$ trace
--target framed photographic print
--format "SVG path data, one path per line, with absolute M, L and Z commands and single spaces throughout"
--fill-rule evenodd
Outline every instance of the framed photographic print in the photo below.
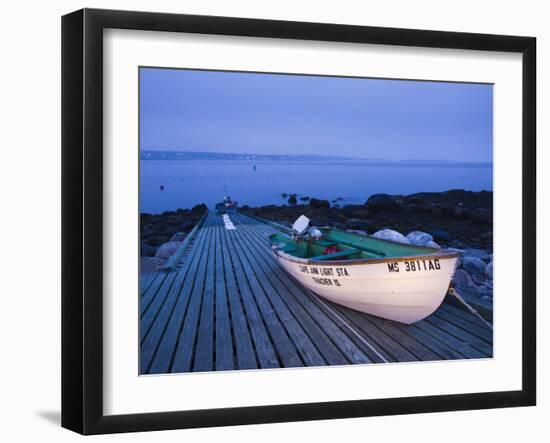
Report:
M 535 46 L 535 38 L 248 19 L 85 9 L 62 17 L 63 191 L 62 426 L 84 434 L 90 434 L 535 405 L 535 285 Z

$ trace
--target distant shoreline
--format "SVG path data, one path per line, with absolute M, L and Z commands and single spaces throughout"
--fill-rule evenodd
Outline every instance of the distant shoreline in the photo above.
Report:
M 156 151 L 144 150 L 140 152 L 140 160 L 147 161 L 239 161 L 261 162 L 263 161 L 300 162 L 336 162 L 357 161 L 371 165 L 414 166 L 432 165 L 435 166 L 461 166 L 492 167 L 494 163 L 481 161 L 475 162 L 470 162 L 451 160 L 405 159 L 398 160 L 354 157 L 313 155 L 307 154 L 300 155 L 288 154 L 259 154 L 237 153 L 204 152 L 186 151 Z

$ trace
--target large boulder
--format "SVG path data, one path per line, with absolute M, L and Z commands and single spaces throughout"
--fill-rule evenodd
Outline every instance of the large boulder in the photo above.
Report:
M 314 198 L 311 198 L 309 201 L 309 206 L 316 208 L 330 208 L 330 202 L 327 200 L 318 199 Z
M 453 279 L 453 283 L 458 287 L 473 287 L 475 286 L 469 274 L 465 271 L 461 269 L 457 269 L 454 274 Z
M 156 258 L 165 259 L 166 259 L 170 258 L 179 247 L 181 245 L 181 241 L 171 241 L 169 242 L 163 243 L 158 249 L 155 255 Z
M 166 264 L 167 260 L 154 257 L 142 257 L 140 260 L 140 271 L 142 274 L 147 273 L 154 272 L 163 268 Z
M 461 267 L 466 271 L 471 274 L 484 275 L 485 271 L 485 263 L 481 259 L 473 257 L 463 257 Z
M 369 211 L 373 212 L 392 211 L 399 209 L 399 206 L 392 196 L 385 194 L 375 194 L 367 199 L 366 206 Z
M 383 229 L 373 234 L 373 237 L 385 240 L 406 244 L 411 244 L 410 240 L 400 233 L 396 231 L 389 229 Z
M 430 234 L 420 231 L 411 231 L 406 237 L 412 244 L 420 246 L 425 246 L 428 242 L 433 242 L 433 238 Z

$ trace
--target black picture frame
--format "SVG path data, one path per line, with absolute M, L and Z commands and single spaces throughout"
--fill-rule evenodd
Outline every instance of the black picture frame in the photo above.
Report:
M 62 20 L 62 426 L 83 434 L 94 434 L 309 420 L 523 406 L 536 405 L 536 117 L 536 38 L 527 37 L 400 29 L 207 16 L 83 9 L 64 16 Z M 523 76 L 522 118 L 523 194 L 522 369 L 522 390 L 513 391 L 313 403 L 105 416 L 103 412 L 102 270 L 103 264 L 103 149 L 102 145 L 103 129 L 103 31 L 108 28 L 309 40 L 509 52 L 522 54 Z

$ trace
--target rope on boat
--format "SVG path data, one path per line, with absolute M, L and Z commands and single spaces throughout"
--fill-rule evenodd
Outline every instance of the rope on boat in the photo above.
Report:
M 458 293 L 454 287 L 450 287 L 452 288 L 449 288 L 449 294 L 453 296 L 469 310 L 472 314 L 476 316 L 486 325 L 492 330 L 493 330 L 493 325 L 484 318 L 469 304 L 464 300 L 462 296 Z

